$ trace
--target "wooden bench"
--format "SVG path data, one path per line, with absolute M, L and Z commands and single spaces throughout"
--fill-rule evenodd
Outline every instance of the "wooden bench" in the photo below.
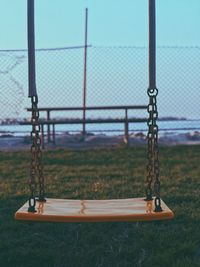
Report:
M 47 126 L 47 142 L 55 144 L 56 142 L 55 138 L 56 134 L 55 125 L 68 124 L 81 124 L 85 126 L 87 124 L 93 124 L 120 123 L 124 123 L 124 128 L 125 142 L 128 143 L 129 141 L 129 123 L 142 123 L 147 122 L 147 118 L 136 118 L 130 117 L 129 119 L 128 112 L 130 110 L 147 110 L 147 105 L 135 105 L 133 106 L 93 106 L 84 108 L 82 107 L 41 107 L 38 109 L 40 113 L 42 112 L 46 112 L 46 119 L 40 119 L 41 130 L 42 138 L 42 147 L 44 148 L 45 133 L 44 132 L 44 126 Z M 120 118 L 80 118 L 58 119 L 52 118 L 52 112 L 65 111 L 88 111 L 113 110 L 120 110 L 124 111 L 124 116 Z M 23 122 L 19 124 L 25 125 L 30 124 L 30 122 Z M 27 111 L 31 111 L 33 109 L 28 108 Z M 52 125 L 52 131 L 50 130 Z M 51 138 L 52 135 L 52 140 Z

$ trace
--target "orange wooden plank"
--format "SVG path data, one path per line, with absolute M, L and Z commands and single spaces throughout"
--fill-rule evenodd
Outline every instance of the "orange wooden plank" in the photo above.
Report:
M 121 199 L 101 200 L 82 200 L 60 199 L 54 199 L 48 198 L 45 203 L 37 202 L 36 208 L 37 212 L 33 213 L 27 212 L 28 208 L 28 201 L 15 213 L 15 219 L 19 220 L 55 222 L 96 222 L 119 221 L 146 221 L 159 220 L 172 219 L 174 215 L 173 213 L 161 199 L 162 212 L 154 212 L 154 201 L 144 201 L 144 198 Z

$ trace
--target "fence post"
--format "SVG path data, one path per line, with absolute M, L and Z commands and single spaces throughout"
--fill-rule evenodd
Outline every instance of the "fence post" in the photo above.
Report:
M 86 112 L 86 98 L 87 76 L 87 40 L 88 24 L 88 10 L 86 7 L 85 14 L 85 38 L 84 55 L 84 73 L 83 90 L 83 127 L 82 134 L 85 135 L 86 131 L 85 127 L 86 125 L 85 126 Z
M 124 141 L 128 146 L 129 144 L 129 129 L 128 114 L 128 110 L 126 107 L 125 112 L 125 134 Z
M 47 140 L 49 144 L 51 141 L 51 137 L 50 128 L 50 124 L 47 124 Z M 47 110 L 47 121 L 51 120 L 50 119 L 50 110 Z

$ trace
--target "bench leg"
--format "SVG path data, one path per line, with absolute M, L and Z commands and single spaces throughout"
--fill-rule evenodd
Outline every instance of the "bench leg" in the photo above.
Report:
M 53 126 L 53 143 L 55 146 L 55 124 L 51 125 Z
M 129 144 L 129 124 L 127 120 L 125 123 L 125 132 L 124 141 L 128 146 Z
M 44 126 L 42 123 L 41 128 L 41 139 L 42 149 L 44 149 L 45 148 L 44 143 Z

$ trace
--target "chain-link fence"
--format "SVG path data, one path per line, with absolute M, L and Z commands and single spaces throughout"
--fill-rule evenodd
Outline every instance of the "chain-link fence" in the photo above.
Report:
M 87 48 L 87 79 L 86 102 L 87 106 L 139 105 L 144 105 L 148 104 L 147 90 L 148 84 L 148 47 L 96 47 L 92 46 Z M 157 86 L 159 90 L 158 102 L 159 118 L 167 117 L 186 118 L 193 126 L 194 120 L 200 119 L 200 110 L 199 106 L 200 78 L 199 72 L 200 62 L 200 47 L 157 47 Z M 82 107 L 83 99 L 84 47 L 80 48 L 46 49 L 37 50 L 36 55 L 37 87 L 40 107 Z M 19 51 L 0 51 L 0 117 L 1 121 L 7 122 L 30 118 L 30 114 L 25 109 L 30 106 L 30 101 L 27 96 L 28 94 L 28 80 L 27 51 L 23 50 Z M 87 118 L 94 117 L 118 117 L 122 116 L 121 111 L 102 110 L 87 112 Z M 82 116 L 82 111 L 70 111 L 66 112 L 55 112 L 54 117 L 77 118 Z M 140 117 L 147 117 L 146 111 L 131 111 L 129 116 Z

